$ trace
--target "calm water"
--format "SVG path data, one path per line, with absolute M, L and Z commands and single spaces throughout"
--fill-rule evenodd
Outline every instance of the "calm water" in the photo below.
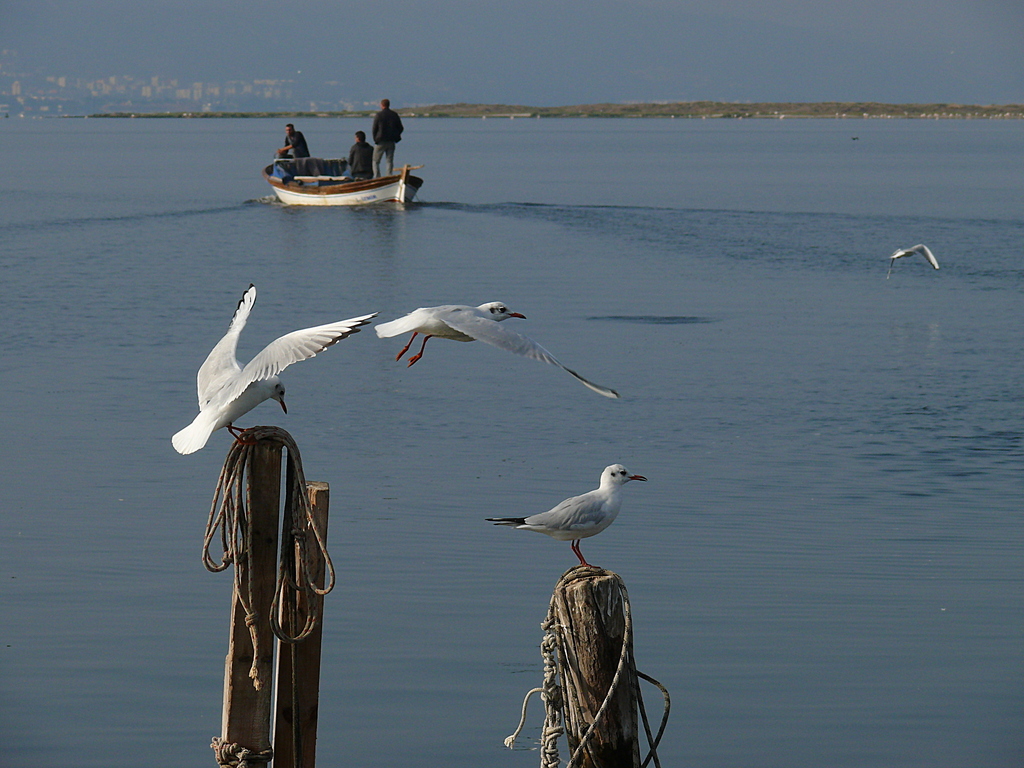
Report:
M 504 750 L 526 691 L 541 682 L 540 626 L 554 582 L 575 561 L 566 543 L 484 524 L 484 516 L 534 513 L 594 486 L 603 466 L 620 461 L 651 481 L 627 486 L 624 512 L 609 531 L 584 543 L 589 560 L 622 574 L 632 596 L 639 668 L 666 683 L 675 699 L 662 765 L 724 767 L 1019 766 L 1024 755 L 1024 591 L 1021 512 L 1024 252 L 1024 124 L 1013 122 L 411 120 L 397 160 L 424 164 L 423 202 L 403 210 L 292 210 L 270 203 L 257 170 L 280 141 L 284 121 L 30 121 L 0 120 L 7 167 L 0 184 L 0 253 L 5 491 L 0 527 L 0 733 L 7 766 L 211 766 L 210 738 L 219 732 L 230 576 L 205 572 L 199 558 L 206 515 L 229 440 L 222 431 L 196 456 L 177 456 L 168 437 L 194 417 L 194 375 L 250 281 L 261 291 L 239 352 L 245 360 L 281 332 L 376 310 L 386 320 L 419 306 L 501 300 L 529 317 L 517 326 L 586 376 L 624 393 L 615 403 L 595 395 L 558 370 L 481 346 L 435 342 L 413 370 L 392 361 L 400 342 L 364 333 L 287 372 L 289 415 L 265 403 L 245 423 L 280 423 L 299 441 L 307 478 L 332 484 L 330 543 L 340 582 L 327 601 L 319 753 L 323 765 L 534 767 L 541 712 L 533 708 L 521 750 Z M 315 154 L 343 154 L 363 121 L 309 120 L 300 123 Z M 885 280 L 888 253 L 919 241 L 931 245 L 943 269 L 904 259 Z

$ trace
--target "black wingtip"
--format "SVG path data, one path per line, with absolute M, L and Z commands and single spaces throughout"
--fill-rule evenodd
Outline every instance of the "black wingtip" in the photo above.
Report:
M 246 298 L 250 291 L 255 291 L 255 285 L 252 283 L 250 283 L 247 289 L 243 293 L 236 307 L 236 311 L 233 317 L 237 315 L 239 311 L 243 306 L 246 302 Z M 253 305 L 255 301 L 255 294 L 252 300 Z

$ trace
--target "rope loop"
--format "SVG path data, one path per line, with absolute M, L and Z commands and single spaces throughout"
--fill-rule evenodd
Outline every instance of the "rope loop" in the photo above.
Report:
M 233 564 L 235 593 L 243 608 L 252 639 L 254 664 L 250 674 L 258 691 L 267 683 L 258 673 L 256 659 L 261 658 L 256 623 L 260 616 L 253 610 L 253 574 L 248 566 L 251 543 L 251 529 L 248 510 L 251 505 L 251 485 L 245 481 L 251 474 L 257 444 L 267 441 L 280 445 L 287 452 L 285 497 L 278 576 L 270 613 L 270 625 L 276 637 L 286 643 L 299 642 L 310 635 L 319 622 L 323 596 L 332 590 L 336 580 L 334 567 L 326 546 L 324 533 L 314 519 L 298 448 L 292 436 L 280 427 L 258 426 L 244 431 L 229 450 L 216 487 L 205 532 L 202 557 L 204 565 L 211 572 L 223 571 Z M 299 594 L 305 594 L 305 618 L 295 618 L 289 632 L 281 626 L 281 606 L 293 607 Z M 327 584 L 321 589 L 313 578 L 321 561 L 327 576 Z M 219 532 L 222 553 L 219 561 L 211 555 L 210 549 Z M 302 629 L 294 631 L 301 621 Z
M 255 751 L 235 743 L 225 743 L 218 737 L 214 737 L 210 746 L 215 751 L 215 758 L 219 766 L 226 768 L 250 768 L 254 766 L 268 764 L 273 758 L 273 750 L 269 748 L 261 751 Z

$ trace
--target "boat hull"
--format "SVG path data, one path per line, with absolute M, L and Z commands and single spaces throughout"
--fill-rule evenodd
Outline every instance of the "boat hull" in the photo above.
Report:
M 409 173 L 407 167 L 400 174 L 361 181 L 342 181 L 330 178 L 302 177 L 286 181 L 272 174 L 273 164 L 264 169 L 263 174 L 281 203 L 289 205 L 336 206 L 355 206 L 389 202 L 407 203 L 413 201 L 418 190 L 423 183 L 422 179 Z

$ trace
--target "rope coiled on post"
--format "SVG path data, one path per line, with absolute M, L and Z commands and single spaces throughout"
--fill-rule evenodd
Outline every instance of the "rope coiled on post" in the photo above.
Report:
M 302 468 L 300 453 L 293 438 L 282 428 L 261 426 L 246 430 L 231 446 L 218 480 L 205 533 L 202 558 L 205 567 L 212 572 L 220 572 L 235 564 L 234 581 L 235 591 L 244 611 L 254 650 L 250 676 L 257 691 L 266 684 L 259 671 L 258 661 L 261 657 L 256 625 L 260 618 L 253 608 L 253 575 L 249 566 L 252 532 L 247 511 L 251 503 L 251 483 L 244 482 L 251 473 L 256 444 L 265 441 L 277 443 L 287 450 L 287 469 L 279 570 L 269 620 L 274 634 L 283 642 L 294 643 L 305 639 L 319 623 L 322 600 L 308 598 L 303 628 L 293 634 L 285 631 L 280 622 L 281 606 L 287 600 L 292 606 L 298 593 L 321 597 L 332 591 L 335 581 L 335 570 L 326 546 L 324 534 L 314 520 Z M 318 587 L 313 577 L 315 556 L 322 558 L 328 578 L 324 588 Z M 218 564 L 210 554 L 210 547 L 219 530 L 223 556 Z
M 558 768 L 560 763 L 556 740 L 564 733 L 565 711 L 565 696 L 564 689 L 568 668 L 576 656 L 563 627 L 557 620 L 556 601 L 559 589 L 575 580 L 594 575 L 593 568 L 578 566 L 565 573 L 556 586 L 547 615 L 541 626 L 545 633 L 541 646 L 544 669 L 543 686 L 530 691 L 524 700 L 521 720 L 515 732 L 505 740 L 506 747 L 512 748 L 524 725 L 528 703 L 533 694 L 540 693 L 545 705 L 545 720 L 541 735 L 541 768 Z M 661 768 L 656 751 L 667 724 L 670 708 L 670 697 L 666 687 L 651 677 L 636 670 L 632 647 L 632 624 L 629 597 L 624 584 L 618 575 L 604 570 L 603 575 L 611 576 L 616 580 L 622 597 L 625 626 L 621 651 L 615 673 L 599 709 L 572 754 L 566 768 L 572 768 L 577 765 L 605 715 L 625 674 L 631 669 L 637 680 L 636 695 L 649 747 L 648 753 L 640 768 L 644 768 L 653 760 L 656 768 Z M 638 681 L 642 678 L 661 689 L 665 701 L 663 716 L 657 735 L 653 738 Z
M 252 768 L 259 765 L 267 765 L 273 758 L 273 749 L 268 749 L 257 752 L 235 743 L 226 743 L 216 736 L 210 746 L 214 750 L 217 763 L 224 768 Z

